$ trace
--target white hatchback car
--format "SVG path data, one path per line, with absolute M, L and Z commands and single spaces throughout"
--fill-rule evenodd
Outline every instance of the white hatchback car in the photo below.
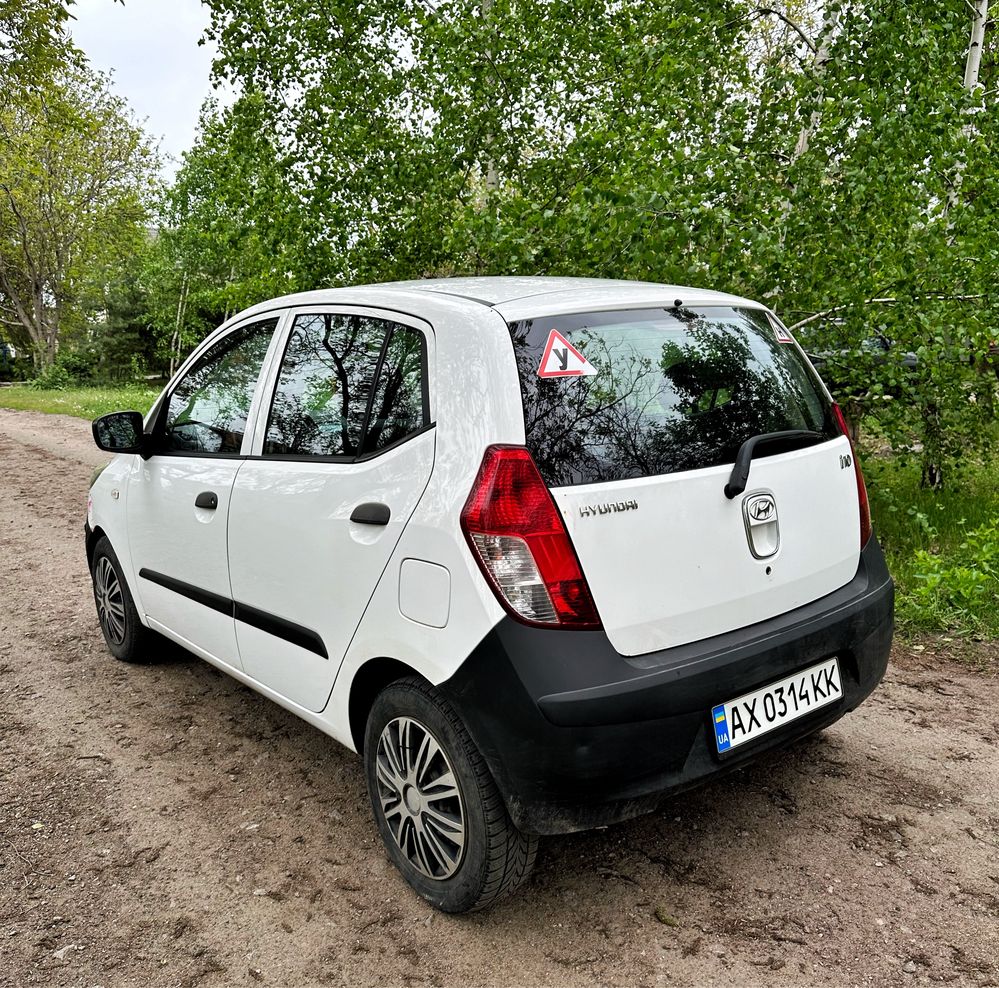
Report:
M 554 278 L 478 278 L 389 284 L 298 294 L 259 304 L 228 321 L 193 352 L 143 421 L 136 411 L 110 414 L 93 423 L 98 446 L 118 454 L 92 484 L 85 535 L 98 613 L 110 652 L 128 662 L 146 658 L 152 631 L 167 636 L 363 755 L 373 812 L 390 856 L 415 891 L 445 911 L 486 907 L 525 879 L 542 836 L 617 822 L 654 809 L 667 795 L 824 727 L 860 703 L 883 677 L 893 632 L 893 585 L 870 524 L 866 493 L 841 414 L 786 328 L 761 304 L 721 293 L 651 284 Z

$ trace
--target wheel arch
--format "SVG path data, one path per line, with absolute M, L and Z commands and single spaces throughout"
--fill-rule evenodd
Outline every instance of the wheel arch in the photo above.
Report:
M 92 530 L 88 530 L 86 541 L 86 555 L 88 568 L 92 573 L 93 565 L 93 557 L 96 546 L 100 539 L 107 537 L 103 529 L 99 525 Z
M 351 737 L 357 753 L 363 754 L 365 734 L 368 716 L 375 699 L 382 690 L 391 683 L 401 678 L 416 677 L 429 683 L 418 671 L 398 659 L 384 656 L 367 660 L 356 672 L 351 683 L 348 704 L 348 718 Z

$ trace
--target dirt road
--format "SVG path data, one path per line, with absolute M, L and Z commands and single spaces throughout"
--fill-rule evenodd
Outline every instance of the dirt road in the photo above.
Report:
M 205 985 L 832 985 L 999 984 L 999 687 L 995 674 L 971 672 L 941 654 L 898 649 L 886 682 L 864 707 L 815 739 L 697 792 L 678 797 L 655 815 L 607 830 L 544 842 L 534 879 L 520 895 L 487 914 L 448 919 L 416 900 L 389 866 L 377 840 L 357 756 L 207 665 L 170 649 L 152 666 L 124 667 L 105 652 L 94 614 L 82 546 L 85 492 L 92 465 L 101 462 L 84 421 L 0 410 L 0 985 Z

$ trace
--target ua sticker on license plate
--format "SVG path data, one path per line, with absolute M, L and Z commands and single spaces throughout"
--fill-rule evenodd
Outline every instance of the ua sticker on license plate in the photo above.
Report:
M 760 736 L 788 722 L 842 698 L 843 694 L 837 658 L 833 657 L 759 690 L 714 707 L 712 717 L 718 752 L 722 753 Z

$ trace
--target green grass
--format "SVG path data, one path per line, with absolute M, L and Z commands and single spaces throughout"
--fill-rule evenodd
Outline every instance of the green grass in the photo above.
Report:
M 868 456 L 863 460 L 875 528 L 897 585 L 897 620 L 901 632 L 940 631 L 972 637 L 999 638 L 999 458 L 969 463 L 944 475 L 946 489 L 936 492 L 920 488 L 920 465 L 881 456 Z
M 63 390 L 36 390 L 26 385 L 17 385 L 0 388 L 0 407 L 12 409 L 64 414 L 87 419 L 92 419 L 109 412 L 121 410 L 136 410 L 146 414 L 159 392 L 143 385 L 131 384 L 120 386 L 92 387 L 76 387 Z

